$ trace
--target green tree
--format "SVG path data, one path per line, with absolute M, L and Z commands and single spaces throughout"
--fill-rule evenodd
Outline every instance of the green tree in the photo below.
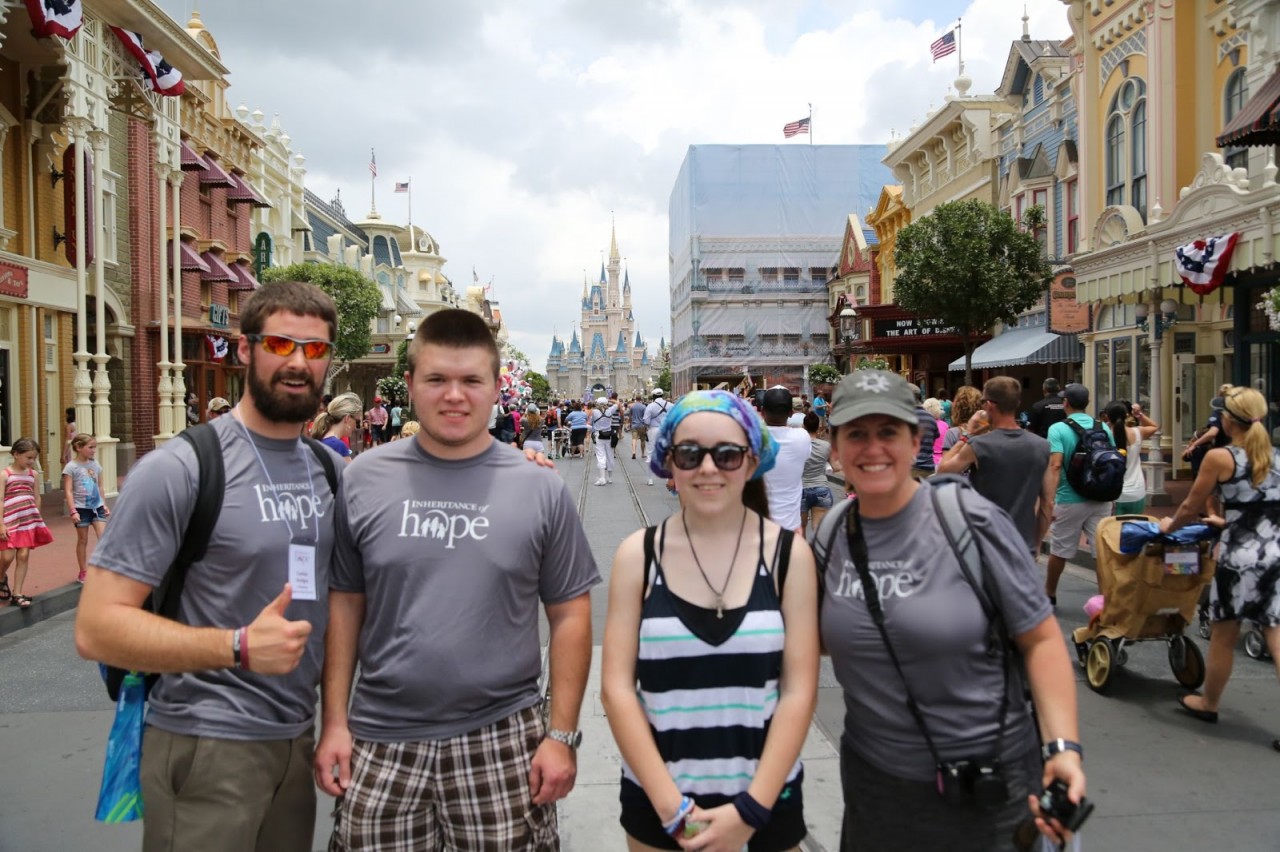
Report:
M 275 267 L 264 270 L 263 279 L 264 286 L 269 286 L 273 282 L 290 280 L 311 282 L 323 290 L 335 301 L 338 317 L 338 328 L 333 369 L 329 372 L 331 377 L 344 364 L 369 355 L 371 339 L 371 325 L 381 306 L 381 295 L 377 284 L 351 268 L 334 264 L 298 264 L 283 267 Z
M 400 341 L 397 345 L 395 375 L 402 376 L 409 371 L 408 358 L 408 350 L 410 342 L 408 339 Z
M 654 388 L 661 388 L 669 398 L 672 393 L 672 377 L 670 347 L 660 349 L 652 365 L 656 371 L 653 383 Z
M 839 382 L 842 377 L 839 369 L 832 365 L 824 363 L 818 363 L 809 366 L 809 380 L 812 385 L 825 384 L 835 384 Z
M 531 394 L 534 401 L 543 404 L 549 403 L 551 396 L 551 389 L 548 381 L 544 375 L 532 370 L 527 370 L 524 374 L 524 379 L 529 385 L 531 389 Z
M 938 319 L 955 329 L 964 346 L 966 384 L 972 384 L 972 354 L 975 337 L 988 331 L 996 321 L 1012 325 L 1018 316 L 1045 295 L 1053 273 L 1034 234 L 1044 226 L 1044 213 L 1036 206 L 1027 212 L 1021 227 L 1012 218 L 986 202 L 967 200 L 941 204 L 929 215 L 912 223 L 898 234 L 894 256 L 897 272 L 893 288 L 895 303 L 918 316 Z

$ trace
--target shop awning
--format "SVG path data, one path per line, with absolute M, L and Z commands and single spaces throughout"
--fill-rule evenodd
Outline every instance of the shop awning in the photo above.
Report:
M 199 175 L 200 185 L 221 186 L 234 189 L 236 185 L 227 171 L 223 169 L 213 157 L 206 155 L 205 160 L 207 166 Z
M 201 171 L 208 168 L 208 164 L 206 160 L 197 153 L 192 145 L 184 139 L 180 143 L 180 166 L 182 171 Z
M 405 317 L 418 317 L 422 315 L 422 309 L 411 299 L 403 288 L 397 286 L 396 291 L 396 302 L 398 307 L 398 311 Z
M 257 289 L 261 286 L 253 273 L 252 267 L 246 262 L 239 262 L 229 265 L 238 280 L 228 283 L 228 289 L 234 291 L 252 291 Z
M 228 190 L 228 200 L 233 203 L 248 203 L 260 208 L 271 206 L 248 182 L 242 175 L 232 172 L 229 176 L 236 185 Z
M 239 282 L 239 278 L 233 270 L 215 253 L 211 251 L 207 251 L 201 254 L 201 259 L 208 265 L 208 272 L 201 272 L 201 280 L 209 282 Z
M 1271 76 L 1223 130 L 1216 140 L 1218 147 L 1271 145 L 1280 143 L 1280 115 L 1277 110 L 1280 100 L 1280 68 Z
M 972 353 L 972 369 L 979 369 L 1026 365 L 1083 362 L 1084 350 L 1075 335 L 1060 335 L 1049 332 L 1042 326 L 1009 330 L 977 347 Z M 949 364 L 949 371 L 964 371 L 966 359 L 962 356 Z
M 295 232 L 302 231 L 311 231 L 312 229 L 307 220 L 296 212 L 291 213 L 291 231 Z
M 386 285 L 380 285 L 379 288 L 381 299 L 380 311 L 387 313 L 394 313 L 397 309 L 394 298 L 391 292 L 391 287 Z
M 207 263 L 203 260 L 193 246 L 186 242 L 180 241 L 180 267 L 183 272 L 197 271 L 205 274 L 210 271 Z M 171 258 L 172 242 L 170 242 L 167 258 Z

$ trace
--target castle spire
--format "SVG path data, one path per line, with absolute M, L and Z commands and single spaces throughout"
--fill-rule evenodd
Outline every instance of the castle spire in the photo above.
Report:
M 616 237 L 616 223 L 611 210 L 611 239 L 610 260 L 616 260 L 620 257 Z

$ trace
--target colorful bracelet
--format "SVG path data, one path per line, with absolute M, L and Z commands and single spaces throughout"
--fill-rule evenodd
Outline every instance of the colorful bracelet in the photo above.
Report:
M 689 796 L 684 796 L 680 806 L 673 820 L 663 825 L 664 832 L 673 837 L 681 828 L 686 818 L 694 808 L 694 802 Z
M 733 804 L 743 822 L 754 830 L 760 830 L 768 823 L 771 817 L 771 809 L 766 808 L 753 798 L 747 791 L 743 791 L 733 799 Z
M 233 667 L 238 669 L 242 667 L 242 629 L 238 628 L 233 630 L 232 639 Z

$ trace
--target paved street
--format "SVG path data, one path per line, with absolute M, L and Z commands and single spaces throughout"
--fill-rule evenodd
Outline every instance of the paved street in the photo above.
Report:
M 1184 716 L 1174 705 L 1179 692 L 1161 643 L 1134 646 L 1128 666 L 1117 674 L 1108 696 L 1095 695 L 1080 681 L 1081 718 L 1091 796 L 1098 808 L 1083 838 L 1086 850 L 1280 849 L 1280 816 L 1273 793 L 1280 785 L 1280 757 L 1269 749 L 1270 740 L 1280 735 L 1280 693 L 1271 664 L 1254 661 L 1240 652 L 1220 725 L 1210 727 Z M 112 715 L 94 666 L 77 659 L 72 642 L 72 613 L 68 611 L 0 637 L 0 750 L 6 770 L 0 778 L 0 850 L 90 850 L 104 852 L 139 849 L 140 828 L 136 825 L 102 826 L 93 821 L 103 750 Z M 563 847 L 574 852 L 609 852 L 626 848 L 616 818 L 618 760 L 599 701 L 598 648 L 582 720 L 585 736 L 576 791 L 561 805 Z M 581 504 L 595 555 L 607 582 L 614 547 L 645 519 L 655 523 L 677 507 L 660 482 L 648 488 L 641 463 L 630 461 L 628 445 L 614 485 L 592 488 L 595 469 L 577 460 L 561 460 L 558 467 Z M 835 742 L 842 723 L 841 697 L 824 664 L 819 712 L 805 749 L 807 814 L 812 831 L 810 849 L 836 849 L 840 806 Z M 1092 572 L 1072 566 L 1062 583 L 1059 614 L 1065 631 L 1085 623 L 1081 605 L 1093 591 Z M 605 586 L 600 586 L 594 600 L 594 628 L 599 638 L 605 613 Z M 327 840 L 327 808 L 322 801 L 314 848 L 323 849 Z

